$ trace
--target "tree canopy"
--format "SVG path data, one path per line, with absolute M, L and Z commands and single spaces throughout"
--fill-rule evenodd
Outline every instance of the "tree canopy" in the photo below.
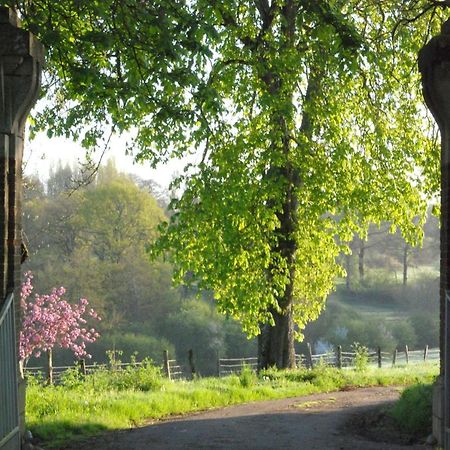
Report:
M 151 317 L 165 308 L 170 312 L 170 267 L 160 261 L 149 262 L 145 249 L 156 239 L 157 226 L 164 217 L 164 213 L 150 194 L 138 188 L 127 176 L 119 174 L 111 162 L 108 166 L 101 168 L 95 182 L 87 188 L 78 190 L 68 196 L 66 191 L 57 192 L 55 180 L 51 178 L 47 183 L 47 192 L 36 196 L 26 195 L 24 203 L 24 227 L 29 242 L 30 266 L 36 274 L 37 289 L 50 290 L 52 283 L 65 283 L 72 296 L 88 296 L 93 305 L 113 328 L 119 319 L 126 322 L 139 321 L 143 317 Z M 77 176 L 69 167 L 61 167 L 54 171 L 54 178 L 59 179 L 63 175 Z M 149 275 L 157 273 L 154 277 Z
M 170 250 L 178 280 L 213 290 L 221 310 L 241 320 L 246 331 L 253 335 L 269 330 L 281 330 L 279 335 L 270 335 L 269 341 L 284 342 L 263 364 L 292 365 L 293 323 L 301 330 L 307 321 L 317 317 L 340 269 L 334 259 L 356 231 L 364 237 L 369 224 L 389 220 L 413 241 L 426 213 L 426 199 L 436 192 L 438 184 L 438 153 L 427 130 L 427 120 L 420 98 L 420 84 L 415 65 L 417 51 L 442 20 L 438 2 L 418 1 L 397 2 L 324 0 L 186 1 L 107 0 L 86 2 L 67 0 L 59 1 L 14 1 L 28 28 L 38 35 L 49 50 L 44 93 L 48 103 L 35 115 L 34 130 L 48 129 L 48 133 L 81 138 L 87 148 L 108 140 L 109 132 L 130 132 L 130 147 L 139 157 L 155 162 L 195 152 L 199 163 L 187 167 L 178 184 L 184 188 L 181 198 L 171 203 L 175 213 L 162 229 L 159 251 Z

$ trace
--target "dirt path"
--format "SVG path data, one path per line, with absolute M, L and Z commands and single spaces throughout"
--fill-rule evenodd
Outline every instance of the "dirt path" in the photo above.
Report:
M 111 433 L 65 448 L 75 450 L 161 450 L 190 449 L 201 450 L 208 449 L 237 450 L 258 449 L 341 450 L 395 450 L 408 449 L 413 450 L 426 449 L 425 445 L 402 445 L 393 443 L 392 433 L 377 431 L 376 439 L 387 442 L 377 442 L 361 436 L 360 423 L 361 416 L 387 405 L 398 397 L 399 393 L 398 389 L 378 387 L 270 401 L 258 402 L 234 406 L 155 423 L 136 429 Z

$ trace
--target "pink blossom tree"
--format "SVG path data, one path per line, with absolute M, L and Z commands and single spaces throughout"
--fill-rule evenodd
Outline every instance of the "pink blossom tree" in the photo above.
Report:
M 23 320 L 19 343 L 19 357 L 22 370 L 31 356 L 39 357 L 42 352 L 47 352 L 49 365 L 48 379 L 51 384 L 52 378 L 52 351 L 55 346 L 71 350 L 76 358 L 91 357 L 86 350 L 86 344 L 94 342 L 99 337 L 99 333 L 93 328 L 87 328 L 87 319 L 102 320 L 92 308 L 88 309 L 88 301 L 84 298 L 80 299 L 77 305 L 72 305 L 62 298 L 66 291 L 63 287 L 53 289 L 49 295 L 43 295 L 35 294 L 34 298 L 30 298 L 33 288 L 32 282 L 33 276 L 31 272 L 27 272 L 21 288 L 21 307 L 23 314 Z

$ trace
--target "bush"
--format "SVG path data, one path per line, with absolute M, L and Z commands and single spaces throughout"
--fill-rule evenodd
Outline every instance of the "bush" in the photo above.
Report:
M 400 398 L 389 413 L 401 428 L 409 433 L 415 434 L 419 436 L 425 436 L 431 433 L 432 427 L 432 384 L 417 384 L 404 390 Z
M 102 390 L 106 390 L 110 389 L 120 391 L 132 390 L 144 392 L 158 390 L 163 386 L 164 380 L 160 368 L 155 366 L 151 360 L 144 360 L 140 366 L 129 366 L 125 369 L 112 370 L 101 370 L 89 376 L 96 388 Z
M 80 371 L 78 367 L 72 367 L 62 372 L 60 379 L 61 384 L 65 387 L 70 388 L 74 388 L 82 385 L 84 381 L 84 377 L 82 373 Z
M 410 321 L 402 321 L 404 322 L 399 321 L 392 326 L 392 334 L 395 339 L 397 343 L 397 347 L 403 347 L 407 345 L 411 348 L 415 348 L 417 341 L 417 336 L 414 327 Z
M 256 374 L 252 369 L 252 368 L 247 365 L 244 364 L 242 368 L 241 372 L 239 376 L 240 385 L 245 388 L 247 388 L 251 387 L 255 385 L 258 379 Z
M 361 372 L 367 369 L 369 361 L 369 352 L 367 347 L 358 343 L 359 342 L 354 342 L 351 347 L 352 347 L 352 350 L 355 354 L 355 370 Z
M 410 316 L 409 321 L 414 329 L 417 336 L 417 345 L 421 347 L 428 345 L 431 347 L 435 347 L 439 346 L 439 315 L 436 313 L 428 311 L 420 311 Z

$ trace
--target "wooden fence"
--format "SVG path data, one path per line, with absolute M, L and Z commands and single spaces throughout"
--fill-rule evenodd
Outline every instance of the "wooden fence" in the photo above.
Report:
M 411 350 L 406 345 L 403 350 L 395 349 L 392 353 L 382 351 L 379 346 L 374 352 L 369 350 L 365 356 L 369 365 L 374 366 L 383 367 L 432 362 L 438 362 L 440 358 L 440 352 L 439 348 L 430 349 L 427 345 L 423 349 Z M 296 361 L 297 367 L 302 367 L 311 368 L 320 363 L 339 368 L 355 367 L 358 359 L 358 354 L 353 351 L 349 352 L 343 351 L 341 346 L 337 346 L 335 351 L 319 354 L 313 354 L 309 344 L 308 347 L 307 355 L 296 355 Z M 362 354 L 359 356 L 365 358 Z
M 49 384 L 57 384 L 61 383 L 62 376 L 69 369 L 75 369 L 79 370 L 81 374 L 85 375 L 93 373 L 100 370 L 105 370 L 118 371 L 125 370 L 131 367 L 140 367 L 145 363 L 136 361 L 125 363 L 114 360 L 107 364 L 101 363 L 86 364 L 85 360 L 81 359 L 75 365 L 59 366 L 54 366 L 50 364 L 46 366 L 37 366 L 25 367 L 25 373 L 33 376 L 40 377 Z M 194 363 L 193 351 L 189 349 L 188 356 L 188 364 L 181 364 L 175 359 L 170 359 L 167 349 L 163 353 L 163 365 L 161 367 L 165 375 L 171 380 L 192 379 L 196 373 Z
M 64 373 L 68 370 L 78 369 L 82 375 L 91 374 L 100 370 L 105 370 L 118 371 L 127 369 L 129 367 L 139 367 L 144 363 L 140 362 L 106 364 L 100 363 L 86 364 L 84 360 L 80 360 L 78 363 L 70 366 L 57 366 L 53 367 L 49 370 L 49 366 L 31 366 L 24 369 L 25 373 L 33 376 L 40 377 L 48 381 L 51 379 L 53 384 L 59 384 Z M 51 377 L 49 373 L 51 370 Z
M 410 350 L 406 345 L 404 349 L 396 349 L 393 353 L 384 352 L 379 348 L 375 351 L 369 351 L 366 355 L 367 361 L 363 362 L 371 366 L 388 367 L 431 362 L 439 362 L 440 353 L 438 348 L 429 349 L 427 345 L 424 349 Z M 130 367 L 139 367 L 144 363 L 140 362 L 121 363 L 123 362 L 113 361 L 109 364 L 85 364 L 85 360 L 80 360 L 76 366 L 43 367 L 26 367 L 24 372 L 37 376 L 41 376 L 49 382 L 59 383 L 63 373 L 69 369 L 77 368 L 84 375 L 93 373 L 98 370 L 107 370 L 117 371 L 124 370 Z M 296 366 L 310 369 L 320 364 L 345 369 L 355 367 L 358 356 L 356 352 L 343 351 L 340 345 L 334 351 L 318 354 L 313 353 L 309 344 L 307 354 L 296 354 Z M 193 351 L 189 350 L 186 364 L 182 364 L 175 359 L 170 359 L 167 349 L 163 354 L 163 362 L 162 369 L 165 375 L 171 380 L 192 379 L 196 376 Z M 244 357 L 242 358 L 217 358 L 217 376 L 221 377 L 233 374 L 239 374 L 245 366 L 257 371 L 258 365 L 257 357 Z
M 425 348 L 411 351 L 406 345 L 405 348 L 400 350 L 397 349 L 393 352 L 384 352 L 379 348 L 375 351 L 369 351 L 366 355 L 368 366 L 385 367 L 403 366 L 409 364 L 417 364 L 431 362 L 439 362 L 440 354 L 439 348 L 429 349 L 427 345 Z M 320 364 L 343 369 L 356 366 L 358 356 L 356 352 L 352 351 L 343 351 L 341 346 L 337 346 L 335 351 L 318 354 L 313 353 L 310 344 L 307 347 L 307 354 L 295 354 L 296 366 L 310 369 Z M 232 359 L 218 359 L 218 376 L 224 376 L 240 372 L 245 365 L 257 370 L 257 358 L 234 358 Z

